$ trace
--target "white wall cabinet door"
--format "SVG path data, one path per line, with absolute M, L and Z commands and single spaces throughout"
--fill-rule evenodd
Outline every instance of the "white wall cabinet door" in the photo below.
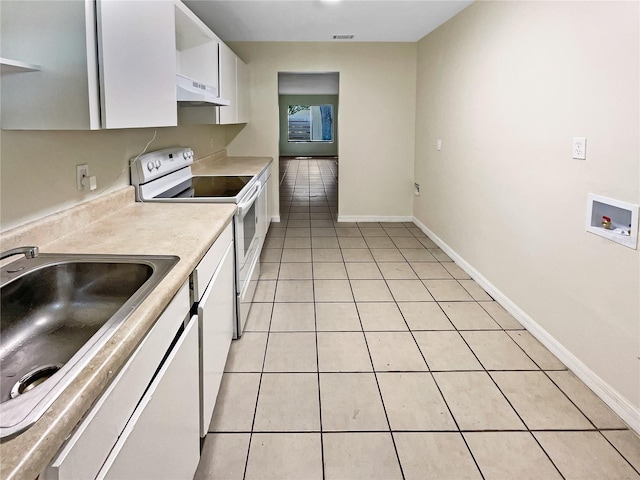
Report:
M 230 100 L 230 106 L 219 106 L 219 124 L 232 124 L 237 123 L 237 86 L 236 61 L 237 57 L 233 51 L 226 45 L 221 42 L 219 51 L 220 71 L 220 96 L 225 99 Z
M 1 74 L 1 96 L 2 128 L 9 130 L 79 130 L 100 128 L 100 110 L 95 29 L 95 10 L 93 2 L 69 1 L 61 2 L 44 1 L 1 0 L 0 56 L 12 58 L 39 65 L 41 70 L 19 74 Z
M 98 38 L 103 128 L 129 128 L 177 125 L 176 70 L 175 5 L 170 1 L 141 2 L 126 0 L 97 0 Z
M 249 121 L 249 76 L 249 70 L 247 64 L 238 57 L 236 59 L 237 85 L 237 123 L 248 123 Z
M 215 107 L 202 107 L 180 106 L 178 113 L 179 125 L 202 124 L 228 124 L 249 123 L 249 68 L 225 43 L 220 42 L 218 54 L 219 64 L 219 87 L 220 97 L 230 101 L 230 105 Z
M 98 479 L 157 480 L 189 479 L 193 477 L 199 460 L 199 430 L 198 327 L 197 317 L 192 317 L 189 323 L 154 380 L 140 402 L 133 415 L 97 477 Z
M 177 125 L 175 11 L 174 2 L 121 0 L 47 1 L 2 0 L 1 48 L 0 56 L 19 59 L 40 65 L 40 70 L 19 75 L 13 74 L 2 75 L 2 129 L 71 130 L 168 126 Z

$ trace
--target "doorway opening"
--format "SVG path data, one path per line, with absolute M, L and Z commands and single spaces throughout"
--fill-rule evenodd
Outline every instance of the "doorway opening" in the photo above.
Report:
M 338 187 L 339 171 L 338 142 L 339 74 L 335 72 L 329 73 L 284 73 L 278 73 L 278 83 L 280 127 L 279 149 L 280 165 L 279 193 L 280 199 L 280 219 L 289 228 L 333 228 L 337 222 L 338 208 Z

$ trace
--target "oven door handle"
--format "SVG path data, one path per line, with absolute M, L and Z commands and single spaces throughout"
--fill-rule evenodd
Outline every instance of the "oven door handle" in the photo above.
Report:
M 237 208 L 238 210 L 238 216 L 243 219 L 244 214 L 244 210 L 251 207 L 255 201 L 259 194 L 262 184 L 259 180 L 255 186 L 252 192 L 249 196 L 249 199 L 238 204 Z

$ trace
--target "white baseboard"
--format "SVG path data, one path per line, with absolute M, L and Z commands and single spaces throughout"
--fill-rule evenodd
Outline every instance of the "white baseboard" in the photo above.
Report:
M 411 222 L 415 219 L 411 216 L 368 216 L 346 215 L 338 215 L 338 222 L 363 222 L 361 223 L 370 222 Z
M 594 372 L 548 332 L 490 282 L 479 272 L 433 232 L 417 219 L 413 218 L 414 223 L 427 235 L 460 267 L 468 274 L 489 294 L 531 333 L 537 339 L 575 374 L 625 422 L 640 435 L 640 408 L 634 405 Z
M 280 215 L 273 215 L 271 218 L 271 222 L 280 223 Z

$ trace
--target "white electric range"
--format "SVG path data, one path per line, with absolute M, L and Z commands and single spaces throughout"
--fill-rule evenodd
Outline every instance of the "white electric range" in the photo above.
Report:
M 186 147 L 172 147 L 144 154 L 131 160 L 131 181 L 135 189 L 136 201 L 144 202 L 235 203 L 238 209 L 234 219 L 234 235 L 236 266 L 236 321 L 234 327 L 234 338 L 241 337 L 254 294 L 260 272 L 259 256 L 263 241 L 261 237 L 261 222 L 266 222 L 266 206 L 265 193 L 267 169 L 255 176 L 231 175 L 193 175 L 191 167 L 193 160 L 193 151 Z

